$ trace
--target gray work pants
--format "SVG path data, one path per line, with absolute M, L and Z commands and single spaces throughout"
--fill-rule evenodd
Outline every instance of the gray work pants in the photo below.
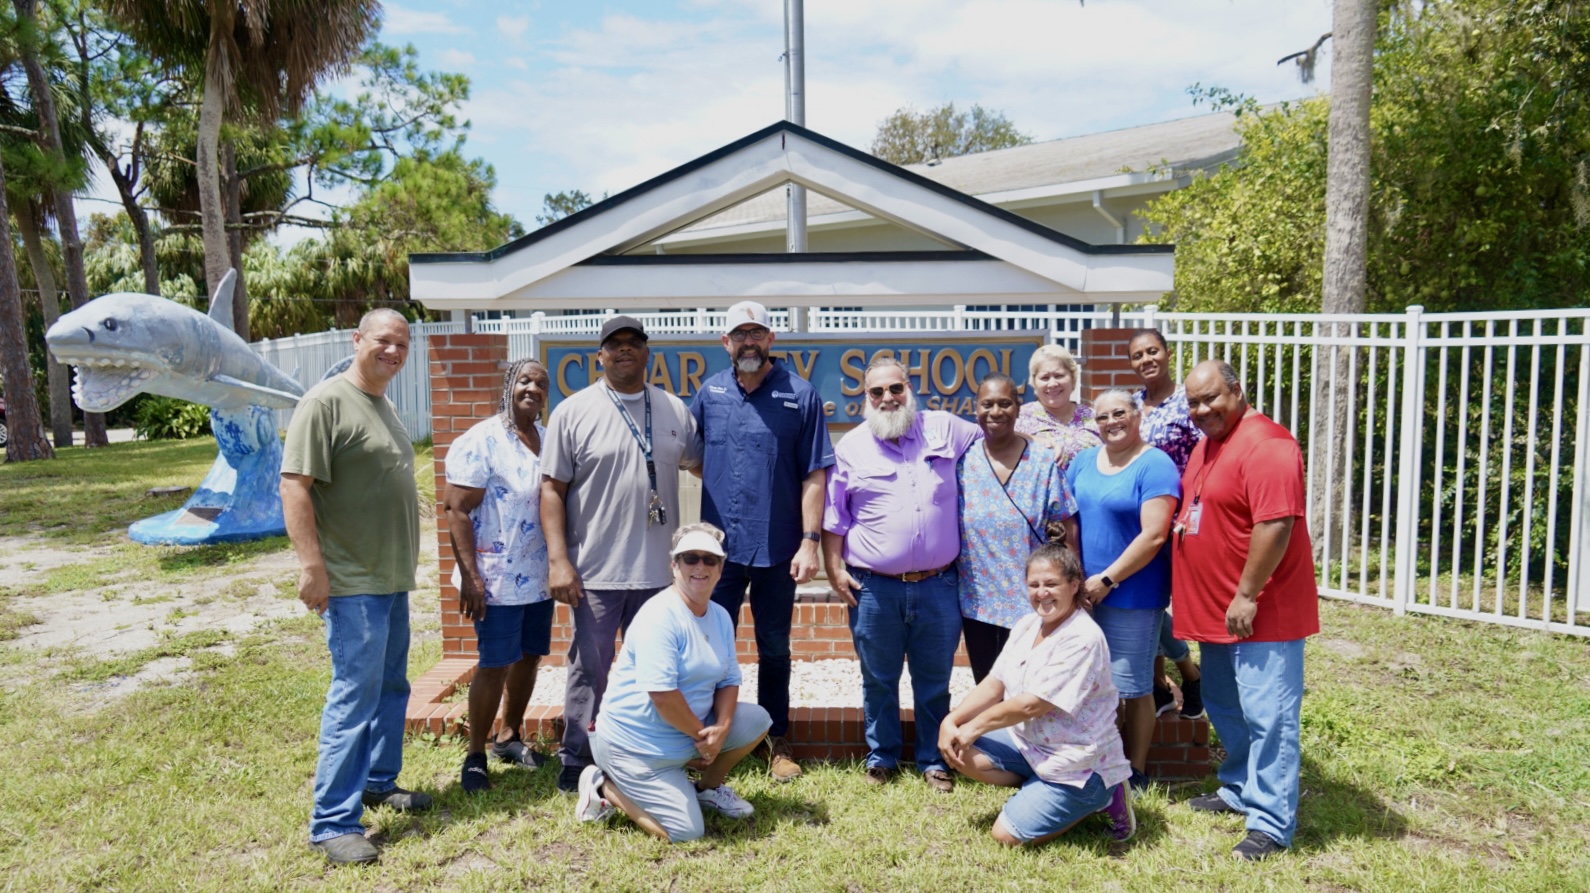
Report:
M 564 728 L 558 756 L 563 765 L 583 766 L 592 763 L 593 759 L 588 741 L 607 687 L 608 677 L 615 654 L 615 639 L 621 632 L 627 633 L 628 626 L 641 606 L 662 588 L 625 590 L 585 590 L 584 596 L 573 610 L 573 633 L 568 655 L 568 668 L 564 707 Z

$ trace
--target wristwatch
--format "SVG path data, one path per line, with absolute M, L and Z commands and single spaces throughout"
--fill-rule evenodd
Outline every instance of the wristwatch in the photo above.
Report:
M 809 531 L 805 531 L 802 535 L 802 539 L 817 542 L 821 542 L 821 536 L 819 532 Z
M 1103 584 L 1110 589 L 1115 590 L 1120 584 L 1107 575 L 1101 575 L 1100 579 Z

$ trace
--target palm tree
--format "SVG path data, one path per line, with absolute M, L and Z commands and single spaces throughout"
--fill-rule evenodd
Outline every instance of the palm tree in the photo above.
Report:
M 105 0 L 108 10 L 151 55 L 174 67 L 202 67 L 204 74 L 196 158 L 207 285 L 212 294 L 231 265 L 226 229 L 227 206 L 221 190 L 220 136 L 224 115 L 247 108 L 267 118 L 297 111 L 323 77 L 346 72 L 367 38 L 375 32 L 380 10 L 379 0 L 171 0 L 155 3 L 144 0 Z M 246 295 L 241 282 L 234 295 L 234 314 L 241 336 L 248 338 Z
M 0 374 L 6 382 L 8 439 L 6 446 L 6 461 L 20 461 L 54 458 L 54 453 L 46 437 L 33 387 L 34 380 L 28 358 L 28 349 L 24 334 L 20 294 L 5 196 L 4 165 L 0 161 Z
M 37 17 L 37 0 L 13 0 L 20 32 L 17 50 L 28 81 L 38 119 L 38 136 L 41 149 L 63 171 L 70 167 L 63 145 L 52 84 L 39 58 L 40 36 Z M 80 307 L 89 300 L 81 240 L 75 214 L 75 205 L 69 180 L 65 176 L 56 178 L 44 194 L 53 208 L 61 244 L 70 301 L 73 307 Z M 91 447 L 108 445 L 103 413 L 84 413 L 85 444 Z

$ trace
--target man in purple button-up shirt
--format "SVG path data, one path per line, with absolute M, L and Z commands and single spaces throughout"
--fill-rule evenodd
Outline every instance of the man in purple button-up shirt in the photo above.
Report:
M 937 748 L 939 724 L 950 708 L 949 681 L 961 626 L 955 563 L 959 550 L 956 461 L 982 435 L 975 424 L 941 411 L 917 412 L 905 368 L 890 356 L 875 358 L 864 374 L 866 425 L 850 433 L 837 445 L 824 518 L 823 551 L 831 589 L 850 607 L 849 621 L 864 680 L 864 711 L 868 746 L 867 779 L 882 784 L 895 774 L 903 746 L 897 694 L 903 664 L 909 663 L 914 696 L 917 766 L 936 790 L 950 792 L 954 782 Z

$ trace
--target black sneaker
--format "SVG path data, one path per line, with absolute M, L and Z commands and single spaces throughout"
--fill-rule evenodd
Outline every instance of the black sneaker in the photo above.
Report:
M 488 765 L 486 753 L 469 753 L 464 760 L 461 772 L 461 786 L 465 792 L 471 793 L 483 792 L 491 787 L 488 771 Z
M 432 804 L 432 799 L 427 793 L 410 791 L 397 787 L 390 790 L 378 793 L 366 791 L 362 794 L 362 802 L 366 807 L 386 806 L 399 811 L 410 812 L 425 810 Z
M 319 851 L 333 864 L 354 864 L 374 862 L 379 858 L 379 850 L 360 833 L 349 833 L 317 842 L 312 842 L 311 847 Z
M 584 766 L 564 764 L 561 769 L 557 782 L 557 788 L 561 793 L 573 795 L 578 793 L 580 779 Z
M 492 754 L 500 761 L 513 765 L 534 770 L 539 768 L 546 762 L 546 757 L 525 744 L 522 739 L 516 737 L 506 742 L 495 742 L 491 748 Z
M 1152 693 L 1155 706 L 1156 716 L 1160 716 L 1174 709 L 1175 705 L 1174 695 L 1170 688 L 1155 684 Z
M 1185 803 L 1192 809 L 1199 812 L 1245 814 L 1244 812 L 1233 807 L 1217 793 L 1208 793 L 1190 799 Z
M 1205 710 L 1201 695 L 1201 679 L 1188 682 L 1184 682 L 1182 686 L 1183 698 L 1183 703 L 1180 714 L 1183 718 L 1196 719 L 1204 715 Z
M 1149 778 L 1143 773 L 1134 768 L 1128 781 L 1128 785 L 1133 793 L 1138 793 L 1146 791 L 1150 784 Z
M 1270 835 L 1260 831 L 1249 831 L 1246 837 L 1233 848 L 1232 853 L 1239 858 L 1248 861 L 1261 861 L 1279 853 L 1284 852 L 1286 848 Z

